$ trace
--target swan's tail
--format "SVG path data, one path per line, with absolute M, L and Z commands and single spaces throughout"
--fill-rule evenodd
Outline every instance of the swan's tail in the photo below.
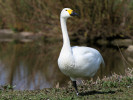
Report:
M 103 57 L 101 55 L 102 63 L 101 61 L 102 67 L 105 67 L 105 63 Z

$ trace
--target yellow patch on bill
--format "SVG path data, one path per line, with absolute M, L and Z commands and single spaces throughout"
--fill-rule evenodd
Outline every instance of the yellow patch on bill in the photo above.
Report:
M 71 10 L 67 10 L 69 14 L 70 14 L 74 11 L 70 9 Z

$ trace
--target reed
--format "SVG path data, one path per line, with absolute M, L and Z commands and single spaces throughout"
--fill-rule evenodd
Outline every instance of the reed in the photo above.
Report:
M 0 28 L 10 28 L 14 30 L 15 31 L 30 31 L 39 32 L 41 31 L 48 34 L 54 36 L 58 36 L 56 35 L 61 34 L 60 27 L 59 19 L 60 11 L 65 7 L 69 7 L 75 10 L 80 16 L 80 18 L 73 18 L 73 20 L 68 21 L 69 25 L 69 30 L 72 32 L 69 34 L 78 33 L 82 30 L 81 36 L 86 37 L 90 36 L 90 39 L 92 36 L 92 38 L 96 36 L 104 37 L 121 35 L 122 36 L 132 36 L 133 23 L 133 1 L 131 0 L 87 0 L 89 1 L 83 0 L 73 0 L 75 1 L 69 0 L 48 0 L 50 1 L 44 0 L 1 0 L 0 3 Z

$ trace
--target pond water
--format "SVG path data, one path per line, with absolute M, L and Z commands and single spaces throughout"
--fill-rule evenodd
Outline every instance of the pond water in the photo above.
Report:
M 0 85 L 5 85 L 10 84 L 14 86 L 16 90 L 30 90 L 48 88 L 55 87 L 57 83 L 58 83 L 60 87 L 62 87 L 68 84 L 68 81 L 70 81 L 69 77 L 66 76 L 61 73 L 58 67 L 57 62 L 58 57 L 62 46 L 62 42 L 61 41 L 57 41 L 54 43 L 41 42 L 27 43 L 24 44 L 20 43 L 1 43 L 0 46 Z M 110 76 L 112 73 L 123 74 L 126 68 L 129 67 L 125 60 L 117 49 L 108 48 L 104 47 L 95 47 L 92 45 L 91 47 L 98 49 L 101 53 L 105 61 L 106 67 L 104 68 L 101 67 L 97 73 L 94 77 L 95 80 L 98 77 L 102 78 L 104 76 Z M 126 57 L 125 50 L 121 49 L 124 56 Z M 84 45 L 86 44 L 81 44 Z

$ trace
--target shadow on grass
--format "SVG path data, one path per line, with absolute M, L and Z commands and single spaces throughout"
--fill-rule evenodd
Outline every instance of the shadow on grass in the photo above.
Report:
M 79 93 L 79 97 L 80 96 L 92 95 L 97 94 L 114 94 L 116 92 L 114 91 L 103 92 L 101 91 L 97 91 L 93 90 L 95 91 L 91 91 L 83 92 Z

